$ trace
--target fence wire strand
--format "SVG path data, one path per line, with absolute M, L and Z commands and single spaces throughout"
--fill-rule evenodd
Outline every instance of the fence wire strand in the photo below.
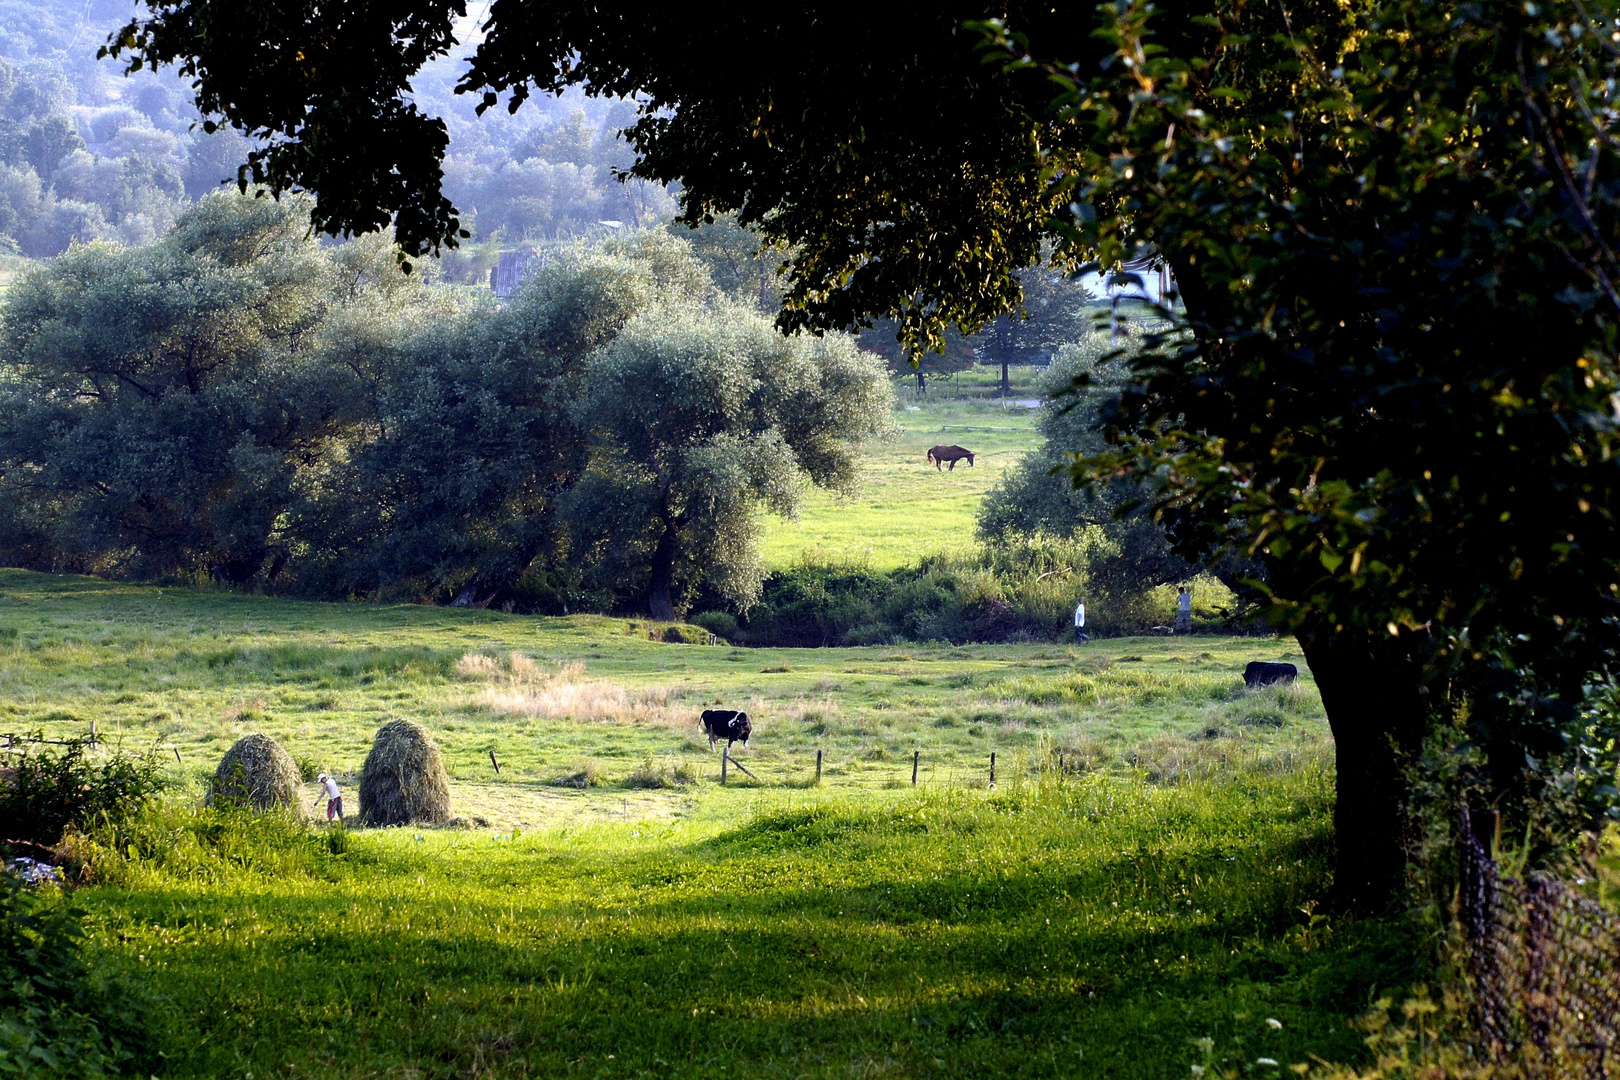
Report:
M 1533 871 L 1519 878 L 1502 874 L 1475 827 L 1479 813 L 1461 809 L 1461 916 L 1476 1019 L 1492 1061 L 1533 1078 L 1620 1080 L 1620 919 L 1555 876 Z

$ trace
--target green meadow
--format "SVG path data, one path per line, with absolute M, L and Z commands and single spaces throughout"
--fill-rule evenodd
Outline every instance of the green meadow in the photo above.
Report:
M 1293 688 L 1245 692 L 1240 671 L 1252 658 L 1303 661 L 1293 643 L 1254 638 L 1106 639 L 1084 645 L 938 645 L 837 649 L 746 649 L 652 642 L 647 621 L 587 616 L 549 619 L 432 607 L 308 603 L 209 591 L 0 571 L 0 733 L 44 730 L 51 738 L 86 733 L 93 719 L 102 738 L 133 752 L 159 747 L 178 781 L 200 786 L 232 741 L 255 730 L 272 734 L 309 770 L 357 774 L 376 728 L 393 717 L 415 720 L 431 729 L 443 747 L 460 814 L 499 826 L 528 827 L 602 813 L 673 815 L 695 797 L 690 790 L 651 786 L 659 775 L 718 781 L 719 763 L 696 726 L 699 712 L 716 704 L 749 711 L 757 735 L 736 758 L 767 788 L 812 782 L 819 751 L 825 789 L 910 787 L 914 754 L 920 785 L 986 786 L 993 752 L 1005 780 L 1010 771 L 1139 772 L 1151 780 L 1319 755 L 1327 738 L 1321 706 L 1308 677 Z M 646 787 L 625 786 L 638 770 Z
M 895 431 L 890 439 L 868 443 L 863 452 L 865 470 L 860 492 L 849 498 L 816 489 L 809 490 L 797 520 L 768 519 L 761 549 L 767 566 L 777 570 L 803 561 L 857 564 L 879 571 L 892 570 L 940 550 L 958 550 L 974 546 L 976 517 L 982 497 L 1023 454 L 1038 447 L 1037 410 L 1030 407 L 1032 369 L 1018 369 L 1011 402 L 966 393 L 985 392 L 983 373 L 957 377 L 962 386 L 936 386 L 930 395 L 918 399 L 901 380 L 897 384 Z M 976 452 L 973 466 L 964 461 L 942 471 L 926 461 L 926 450 L 938 444 L 959 445 Z
M 95 955 L 154 994 L 167 1075 L 207 1077 L 872 1076 L 1184 1076 L 1194 1063 L 1280 1079 L 1294 1063 L 1354 1060 L 1362 1050 L 1350 1020 L 1381 992 L 1423 979 L 1424 942 L 1404 923 L 1329 917 L 1331 790 L 1327 731 L 1313 686 L 1247 693 L 1239 673 L 1247 659 L 1299 659 L 1289 643 L 1255 638 L 1117 639 L 1088 644 L 746 651 L 649 640 L 646 622 L 591 616 L 545 619 L 428 607 L 305 603 L 211 591 L 0 571 L 0 731 L 82 735 L 93 719 L 107 746 L 160 754 L 175 788 L 135 823 L 82 840 L 96 875 L 74 895 L 88 912 Z M 205 779 L 227 745 L 250 730 L 272 733 L 309 769 L 335 770 L 349 793 L 375 727 L 394 716 L 425 723 L 446 752 L 455 828 L 331 831 L 298 812 L 259 818 L 202 808 Z M 748 708 L 756 736 L 724 786 L 695 716 L 713 702 Z

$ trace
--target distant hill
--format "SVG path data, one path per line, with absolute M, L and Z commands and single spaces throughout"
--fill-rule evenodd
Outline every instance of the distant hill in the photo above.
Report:
M 203 133 L 187 83 L 168 71 L 124 76 L 119 65 L 94 56 L 109 34 L 131 16 L 129 0 L 0 0 L 0 252 L 48 258 L 74 243 L 101 240 L 140 245 L 162 234 L 186 205 L 234 177 L 250 146 L 235 132 Z M 674 212 L 671 195 L 654 185 L 617 183 L 610 171 L 633 160 L 617 133 L 634 115 L 633 104 L 572 93 L 560 99 L 539 96 L 512 117 L 499 109 L 477 118 L 472 100 L 451 92 L 463 64 L 447 58 L 424 70 L 413 85 L 420 105 L 445 119 L 451 134 L 445 186 L 475 235 L 469 248 L 447 260 L 442 268 L 450 278 L 482 283 L 498 250 L 536 247 L 600 232 L 605 220 L 631 226 L 655 224 Z

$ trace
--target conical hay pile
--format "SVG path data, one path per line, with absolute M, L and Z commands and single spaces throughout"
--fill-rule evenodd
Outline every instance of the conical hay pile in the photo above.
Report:
M 359 788 L 359 813 L 362 824 L 377 826 L 403 825 L 412 823 L 443 824 L 450 819 L 448 780 L 439 749 L 425 729 L 410 721 L 394 720 L 379 729 L 363 767 Z
M 284 748 L 268 735 L 254 733 L 239 739 L 225 754 L 216 770 L 211 791 L 211 801 L 250 806 L 261 810 L 290 805 L 294 802 L 302 778 L 299 768 Z

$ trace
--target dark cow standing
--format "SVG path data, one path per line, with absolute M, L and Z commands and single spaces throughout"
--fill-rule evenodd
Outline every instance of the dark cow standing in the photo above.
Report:
M 970 466 L 974 466 L 975 460 L 975 453 L 960 446 L 952 445 L 936 445 L 927 452 L 927 460 L 935 465 L 938 472 L 942 463 L 948 462 L 952 472 L 957 461 L 966 459 Z
M 1292 684 L 1297 676 L 1297 668 L 1294 664 L 1275 662 L 1261 662 L 1257 661 L 1247 664 L 1244 674 L 1246 688 L 1254 688 L 1277 684 Z
M 726 739 L 728 751 L 733 743 L 740 741 L 747 748 L 751 732 L 751 723 L 746 712 L 734 710 L 706 710 L 701 715 L 701 725 L 708 735 L 712 752 L 718 739 Z

